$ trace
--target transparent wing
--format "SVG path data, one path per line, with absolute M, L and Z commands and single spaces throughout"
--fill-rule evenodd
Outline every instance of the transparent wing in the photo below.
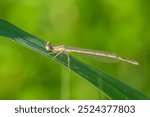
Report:
M 117 62 L 121 60 L 122 61 L 123 61 L 136 65 L 140 64 L 136 61 L 125 58 L 123 58 L 119 56 L 112 52 L 103 51 L 99 51 L 86 49 L 72 47 L 66 46 L 65 48 L 67 49 L 64 51 L 68 52 L 77 53 L 85 55 L 91 56 L 103 62 L 113 62 L 111 63 L 116 62 Z

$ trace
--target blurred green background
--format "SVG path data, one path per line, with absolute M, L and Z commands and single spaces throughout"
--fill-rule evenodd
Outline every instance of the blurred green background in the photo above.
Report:
M 105 50 L 114 52 L 121 56 L 134 59 L 140 62 L 139 66 L 130 65 L 130 64 L 122 62 L 116 63 L 104 63 L 86 58 L 79 55 L 74 55 L 82 61 L 92 65 L 116 77 L 123 82 L 146 94 L 150 94 L 150 57 L 149 53 L 150 49 L 150 0 L 128 0 L 124 1 L 116 0 L 41 0 L 43 1 L 35 0 L 0 0 L 0 18 L 7 20 L 26 31 L 40 38 L 51 42 L 55 44 L 62 44 L 84 48 L 100 50 Z M 0 99 L 108 99 L 101 92 L 88 82 L 67 68 L 59 64 L 54 61 L 16 43 L 3 37 L 0 37 Z

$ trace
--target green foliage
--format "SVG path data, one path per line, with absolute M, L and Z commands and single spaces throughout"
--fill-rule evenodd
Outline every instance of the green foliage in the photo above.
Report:
M 81 62 L 78 60 L 70 56 L 70 69 L 72 70 L 83 77 L 83 78 L 87 80 L 96 87 L 109 97 L 111 99 L 150 99 L 149 97 L 134 89 L 113 77 L 93 67 Z M 6 21 L 1 19 L 0 22 L 0 35 L 12 39 L 20 44 L 32 49 L 33 50 L 49 57 L 52 59 L 53 59 L 66 66 L 67 66 L 66 55 L 64 54 L 59 56 L 55 58 L 53 56 L 55 55 L 51 52 L 49 52 L 45 50 L 45 46 L 46 42 L 24 31 L 17 27 Z

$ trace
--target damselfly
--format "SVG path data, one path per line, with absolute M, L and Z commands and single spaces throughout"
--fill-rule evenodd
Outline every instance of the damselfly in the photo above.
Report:
M 102 57 L 104 61 L 108 59 L 109 59 L 109 62 L 113 62 L 124 61 L 135 65 L 139 65 L 139 63 L 137 61 L 133 60 L 132 60 L 125 58 L 119 56 L 114 53 L 103 51 L 90 50 L 86 49 L 79 48 L 66 46 L 62 44 L 60 45 L 53 45 L 49 42 L 47 42 L 45 47 L 47 51 L 51 51 L 57 55 L 53 56 L 56 57 L 63 53 L 67 55 L 68 68 L 70 63 L 69 53 L 77 53 L 82 54 L 95 56 L 101 59 Z

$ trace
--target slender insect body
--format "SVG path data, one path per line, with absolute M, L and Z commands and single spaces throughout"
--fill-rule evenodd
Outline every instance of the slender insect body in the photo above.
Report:
M 136 65 L 140 65 L 139 64 L 137 61 L 131 60 L 124 58 L 120 57 L 114 53 L 107 52 L 103 51 L 98 51 L 85 49 L 72 47 L 66 46 L 62 45 L 64 44 L 58 45 L 53 45 L 49 42 L 47 42 L 45 47 L 47 51 L 51 51 L 55 53 L 57 55 L 53 56 L 56 57 L 63 53 L 67 54 L 68 64 L 68 68 L 69 66 L 70 59 L 69 57 L 69 53 L 78 53 L 87 55 L 91 55 L 103 58 L 104 59 L 108 59 L 112 60 L 112 62 L 116 61 L 116 62 L 120 60 L 123 61 Z
M 80 50 L 76 49 L 78 50 L 72 49 L 68 49 L 66 48 L 65 50 L 66 52 L 75 53 L 85 54 L 90 55 L 101 56 L 106 57 L 117 58 L 117 56 L 113 54 L 106 54 L 98 52 L 90 51 L 86 51 Z

